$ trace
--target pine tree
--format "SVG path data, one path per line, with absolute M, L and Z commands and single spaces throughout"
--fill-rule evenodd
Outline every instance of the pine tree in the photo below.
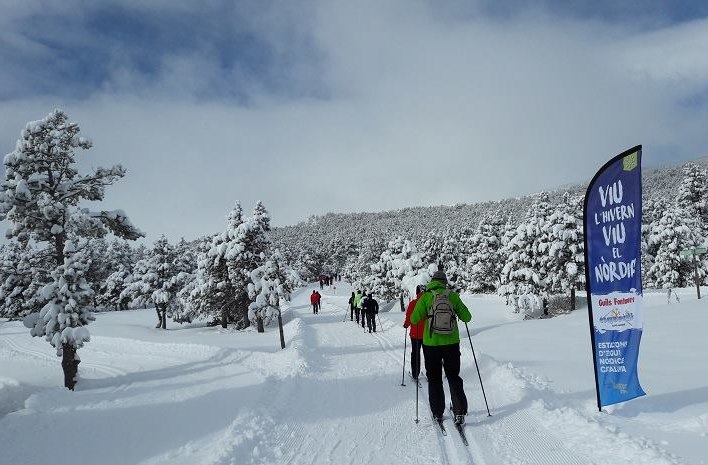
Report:
M 585 281 L 583 216 L 582 209 L 582 198 L 572 198 L 567 191 L 564 195 L 563 201 L 551 215 L 549 219 L 549 226 L 552 242 L 548 250 L 551 259 L 548 272 L 549 288 L 552 292 L 563 293 L 570 293 L 570 309 L 575 310 L 575 292 L 577 284 Z
M 697 222 L 700 227 L 700 233 L 705 239 L 708 228 L 708 183 L 707 174 L 705 169 L 700 169 L 698 165 L 694 163 L 687 163 L 683 169 L 683 178 L 677 192 L 676 203 L 680 208 L 686 209 L 689 215 L 698 220 Z
M 190 305 L 189 296 L 196 285 L 196 280 L 197 258 L 195 252 L 196 245 L 181 238 L 175 247 L 174 273 L 170 281 L 170 288 L 175 290 L 176 294 L 173 303 L 168 310 L 168 316 L 178 323 L 191 322 L 194 317 L 194 312 Z
M 282 263 L 284 259 L 277 249 L 263 264 L 252 271 L 250 276 L 251 282 L 248 286 L 248 291 L 249 297 L 252 301 L 249 307 L 249 318 L 254 325 L 259 319 L 266 325 L 279 316 L 281 301 L 285 300 L 289 300 L 291 291 L 289 287 L 285 269 Z
M 512 294 L 528 296 L 536 310 L 540 308 L 548 285 L 547 276 L 550 259 L 548 252 L 550 248 L 550 234 L 548 230 L 548 222 L 550 215 L 550 209 L 547 194 L 541 194 L 529 211 L 521 225 L 517 228 L 515 236 L 510 240 L 507 246 L 508 258 L 502 270 L 502 286 L 499 290 Z
M 53 268 L 64 264 L 64 245 L 69 238 L 92 237 L 101 237 L 110 231 L 120 237 L 135 239 L 144 235 L 135 228 L 122 210 L 104 211 L 90 211 L 79 206 L 83 201 L 103 201 L 106 186 L 111 185 L 125 175 L 125 169 L 119 165 L 109 168 L 96 168 L 92 174 L 80 175 L 76 164 L 75 149 L 88 150 L 92 145 L 91 141 L 80 136 L 79 124 L 71 123 L 64 111 L 56 110 L 43 119 L 35 122 L 28 123 L 16 145 L 16 149 L 4 158 L 5 179 L 0 186 L 0 220 L 7 219 L 12 226 L 5 235 L 27 245 L 29 241 L 36 243 L 46 243 L 53 247 Z M 62 352 L 65 380 L 73 379 L 67 370 L 75 370 L 75 346 L 67 342 Z
M 467 260 L 467 265 L 470 275 L 468 290 L 475 292 L 495 292 L 500 285 L 500 276 L 503 266 L 501 255 L 503 227 L 503 223 L 500 216 L 492 214 L 485 217 L 480 223 L 476 232 L 470 239 L 471 252 Z
M 683 287 L 690 283 L 694 274 L 692 262 L 681 257 L 678 253 L 685 249 L 698 246 L 700 237 L 697 233 L 698 229 L 698 219 L 684 208 L 676 206 L 665 210 L 660 220 L 653 225 L 648 238 L 649 245 L 657 247 L 653 263 L 649 269 L 646 278 L 649 285 L 662 288 Z M 705 272 L 700 268 L 700 280 L 704 278 Z
M 436 232 L 429 232 L 426 236 L 421 247 L 421 252 L 423 256 L 423 260 L 426 265 L 435 264 L 437 265 L 441 259 L 444 241 L 443 235 Z
M 10 243 L 3 245 L 0 254 L 0 317 L 12 319 L 20 319 L 32 313 L 39 312 L 46 303 L 39 291 L 50 281 L 49 271 L 42 266 L 47 260 L 48 253 L 34 250 L 30 245 L 23 246 L 16 241 L 11 241 Z
M 99 295 L 96 298 L 97 303 L 102 306 L 112 308 L 116 310 L 127 310 L 129 299 L 125 297 L 121 298 L 121 294 L 131 281 L 131 272 L 135 264 L 134 259 L 135 253 L 126 241 L 119 239 L 114 239 L 109 246 L 107 254 L 110 274 L 106 277 L 104 282 L 98 288 Z
M 665 211 L 668 207 L 667 203 L 662 199 L 650 199 L 643 203 L 642 210 L 642 229 L 641 258 L 642 280 L 644 287 L 653 287 L 654 283 L 649 280 L 649 271 L 653 265 L 660 243 L 655 240 L 660 236 L 651 233 L 658 228 Z
M 424 267 L 421 255 L 417 252 L 413 243 L 401 236 L 399 236 L 388 242 L 386 250 L 382 253 L 377 262 L 371 266 L 371 279 L 364 282 L 365 289 L 386 302 L 393 300 L 404 294 L 410 295 L 414 292 L 410 289 L 421 283 L 416 279 Z
M 94 318 L 87 308 L 91 304 L 93 293 L 85 278 L 89 265 L 89 259 L 75 247 L 73 241 L 69 241 L 64 244 L 64 263 L 55 269 L 52 273 L 53 282 L 42 288 L 42 296 L 48 302 L 37 316 L 33 318 L 29 317 L 25 320 L 27 326 L 32 327 L 31 332 L 32 336 L 44 336 L 57 351 L 58 356 L 68 350 L 75 352 L 91 339 L 86 327 Z M 65 376 L 65 386 L 73 391 L 76 381 L 77 369 L 79 361 L 76 356 L 62 362 Z
M 156 311 L 158 319 L 157 328 L 166 329 L 166 321 L 167 315 L 177 304 L 177 294 L 180 289 L 179 284 L 175 279 L 180 272 L 175 265 L 177 259 L 174 247 L 170 244 L 165 236 L 161 236 L 154 244 L 148 257 L 136 263 L 132 275 L 132 281 L 121 294 L 121 298 L 127 298 L 139 305 L 153 305 Z
M 264 263 L 268 251 L 269 243 L 267 234 L 270 229 L 270 220 L 267 212 L 260 201 L 258 202 L 251 217 L 247 218 L 235 229 L 233 237 L 229 238 L 225 255 L 230 280 L 236 294 L 237 327 L 243 328 L 249 326 L 248 309 L 251 301 L 248 295 L 248 288 L 251 272 L 256 269 Z M 263 321 L 256 315 L 257 328 L 258 332 L 264 332 Z

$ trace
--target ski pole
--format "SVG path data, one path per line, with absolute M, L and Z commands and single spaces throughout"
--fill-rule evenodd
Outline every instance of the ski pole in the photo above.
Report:
M 475 364 L 479 379 L 481 388 L 488 413 L 488 416 L 491 416 L 485 392 L 483 385 L 481 376 L 474 349 L 472 344 L 471 337 L 467 323 L 465 321 L 465 324 L 472 351 Z
M 401 386 L 406 386 L 404 382 L 405 378 L 405 371 L 407 343 L 407 332 L 405 326 L 404 328 L 404 357 L 403 362 L 402 379 Z
M 419 389 L 420 387 L 419 376 L 418 374 L 418 378 L 414 379 L 416 383 L 416 417 L 415 422 L 419 424 L 419 406 L 418 408 L 419 402 Z

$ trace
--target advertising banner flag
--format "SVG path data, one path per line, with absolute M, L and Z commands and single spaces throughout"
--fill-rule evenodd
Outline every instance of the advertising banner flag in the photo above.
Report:
M 584 207 L 584 218 L 586 277 L 589 318 L 595 374 L 598 408 L 646 395 L 638 381 L 637 365 L 643 324 L 641 269 L 641 220 L 642 212 L 641 145 L 626 151 L 606 163 L 596 174 L 587 189 Z

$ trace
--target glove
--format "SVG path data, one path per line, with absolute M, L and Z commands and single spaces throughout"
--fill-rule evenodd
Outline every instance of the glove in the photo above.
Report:
M 406 328 L 408 328 L 410 325 L 408 323 L 404 323 L 403 327 Z

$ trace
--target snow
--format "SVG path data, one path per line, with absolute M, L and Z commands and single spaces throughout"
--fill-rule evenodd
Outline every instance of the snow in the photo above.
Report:
M 597 412 L 586 308 L 552 319 L 524 320 L 504 304 L 504 296 L 464 295 L 473 316 L 470 331 L 492 417 L 488 418 L 468 339 L 461 340 L 462 372 L 470 406 L 466 429 L 470 447 L 464 447 L 450 424 L 448 438 L 439 437 L 427 413 L 427 384 L 420 391 L 420 423 L 415 423 L 415 384 L 405 375 L 406 387 L 401 386 L 404 346 L 403 313 L 397 307 L 379 315 L 383 331 L 370 335 L 354 324 L 344 312 L 352 287 L 337 281 L 336 289 L 324 287 L 321 312 L 313 316 L 308 298 L 315 285 L 300 288 L 283 311 L 286 350 L 280 350 L 277 325 L 267 326 L 265 334 L 206 326 L 199 322 L 184 325 L 168 322 L 168 331 L 155 329 L 153 309 L 99 313 L 91 327 L 91 341 L 80 352 L 79 379 L 75 393 L 64 389 L 60 362 L 44 339 L 31 337 L 20 322 L 0 322 L 0 464 L 139 464 L 144 465 L 179 464 L 489 464 L 706 464 L 708 458 L 708 374 L 706 368 L 708 313 L 706 300 L 696 301 L 695 288 L 679 289 L 680 303 L 667 304 L 666 292 L 647 292 L 639 376 L 647 396 Z M 69 453 L 56 453 L 65 449 L 63 430 L 79 438 Z

